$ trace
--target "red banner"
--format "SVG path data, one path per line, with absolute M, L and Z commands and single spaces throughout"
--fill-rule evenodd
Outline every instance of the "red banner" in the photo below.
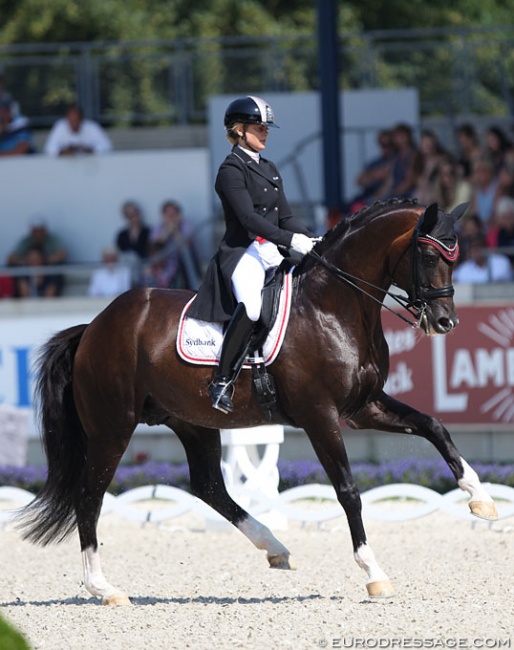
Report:
M 514 307 L 504 306 L 462 306 L 457 308 L 460 325 L 448 335 L 428 337 L 419 330 L 414 330 L 392 314 L 383 309 L 382 314 L 384 332 L 390 348 L 390 373 L 385 389 L 387 393 L 421 411 L 435 416 L 445 423 L 460 423 L 464 424 L 483 423 L 507 425 L 514 422 Z

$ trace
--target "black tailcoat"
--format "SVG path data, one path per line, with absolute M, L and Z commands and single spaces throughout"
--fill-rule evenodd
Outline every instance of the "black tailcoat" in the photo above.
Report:
M 282 178 L 273 162 L 261 158 L 258 164 L 239 147 L 235 146 L 220 167 L 216 178 L 215 189 L 221 200 L 226 224 L 226 230 L 217 252 L 210 262 L 197 296 L 188 312 L 188 316 L 211 322 L 222 322 L 230 319 L 236 305 L 231 285 L 231 277 L 243 253 L 257 236 L 288 248 L 294 233 L 311 234 L 298 219 L 293 216 L 283 190 Z

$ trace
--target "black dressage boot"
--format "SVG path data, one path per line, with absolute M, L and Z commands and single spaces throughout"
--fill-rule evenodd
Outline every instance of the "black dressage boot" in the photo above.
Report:
M 234 312 L 225 332 L 217 371 L 208 389 L 208 395 L 212 398 L 212 407 L 225 413 L 233 412 L 234 407 L 232 401 L 234 383 L 246 357 L 252 334 L 256 324 L 248 318 L 244 304 L 239 302 Z

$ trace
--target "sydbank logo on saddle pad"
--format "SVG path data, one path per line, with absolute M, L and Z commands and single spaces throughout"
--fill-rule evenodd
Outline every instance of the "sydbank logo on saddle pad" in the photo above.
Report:
M 384 330 L 390 349 L 390 372 L 385 391 L 423 411 L 433 413 L 447 423 L 514 423 L 514 307 L 463 307 L 457 309 L 460 325 L 447 336 L 426 337 L 419 332 L 399 324 L 393 315 L 383 312 L 382 317 Z
M 187 311 L 194 298 L 192 298 L 185 307 L 181 315 L 177 339 L 177 352 L 182 359 L 190 363 L 198 365 L 215 365 L 219 357 L 223 336 L 221 323 L 210 323 L 186 317 Z M 263 347 L 263 358 L 265 365 L 270 365 L 278 355 L 283 342 L 289 318 L 292 292 L 292 276 L 289 272 L 284 278 L 284 282 L 281 290 L 277 317 Z

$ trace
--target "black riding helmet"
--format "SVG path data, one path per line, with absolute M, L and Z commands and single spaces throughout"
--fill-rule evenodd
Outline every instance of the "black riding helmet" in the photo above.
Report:
M 264 100 L 260 98 L 252 96 L 247 96 L 235 100 L 230 103 L 226 110 L 224 120 L 224 126 L 229 130 L 235 123 L 264 125 L 270 127 L 279 127 L 274 122 L 274 114 L 269 104 Z

